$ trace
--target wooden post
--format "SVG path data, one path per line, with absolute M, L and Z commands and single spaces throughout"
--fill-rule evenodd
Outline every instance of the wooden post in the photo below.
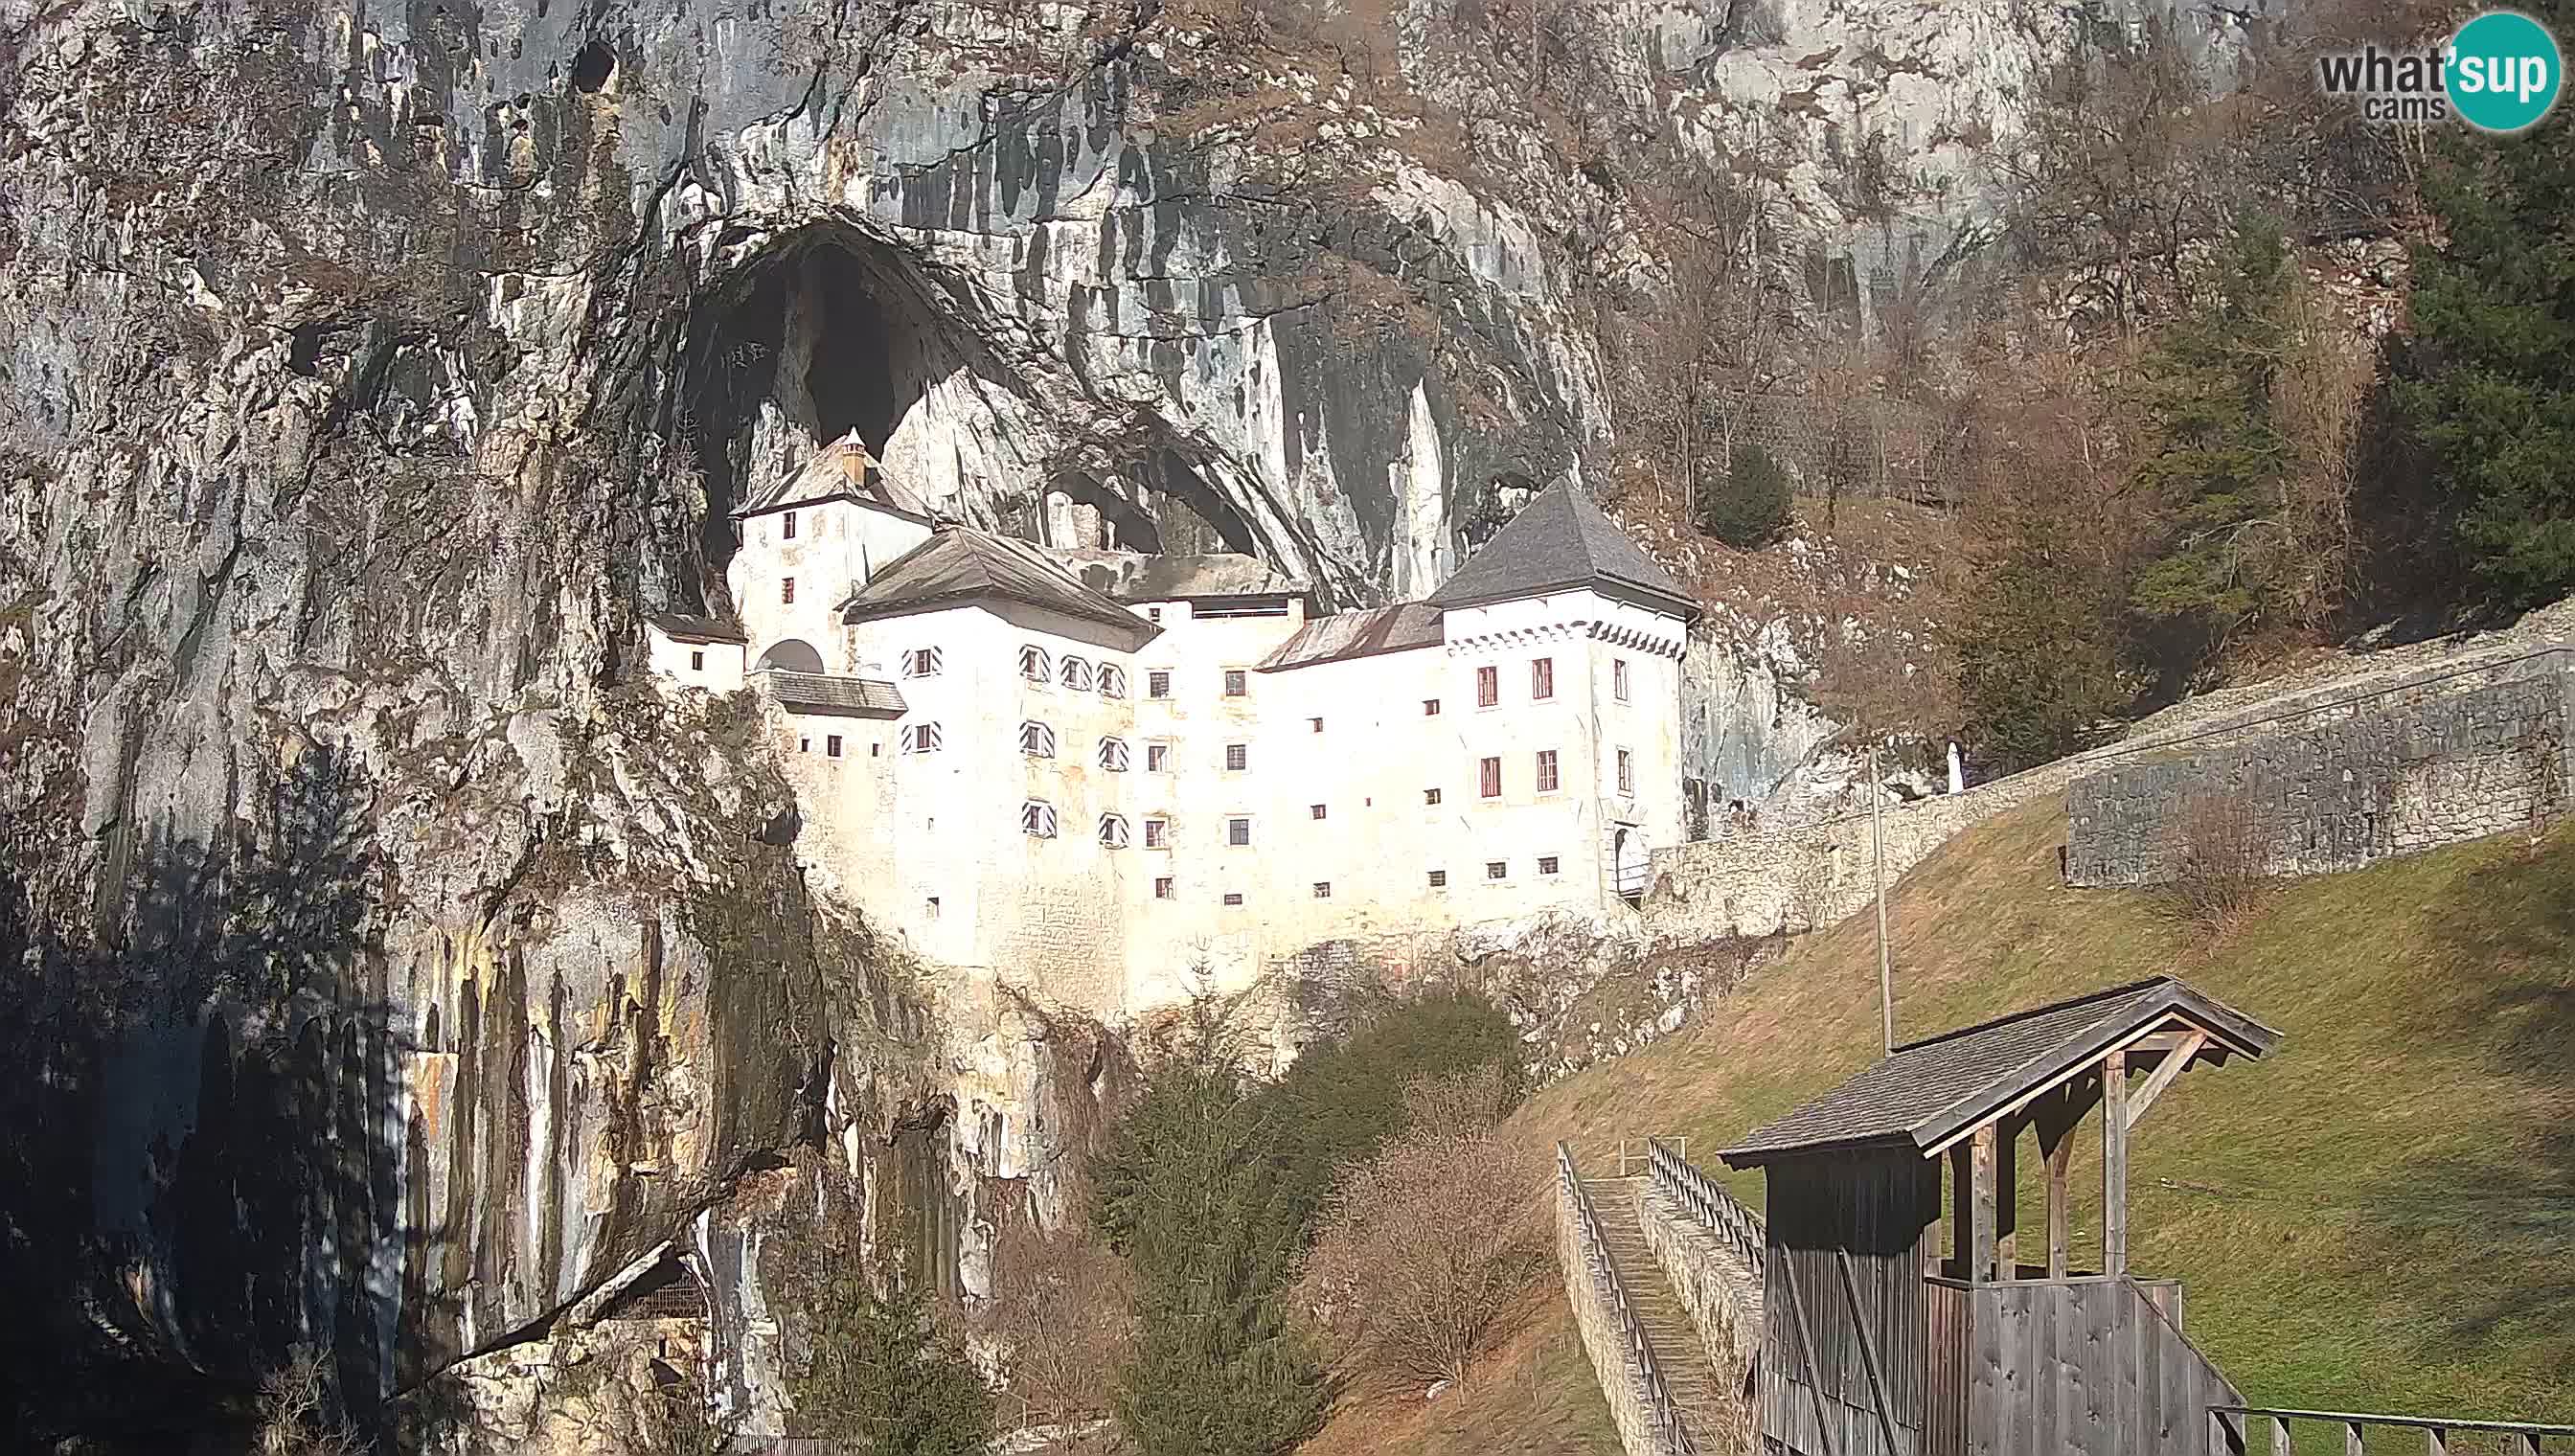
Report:
M 2047 1153 L 2047 1255 L 2048 1277 L 2058 1279 L 2065 1278 L 2069 1270 L 2070 1218 L 2069 1172 L 2074 1143 L 2070 1128 L 2060 1133 L 2055 1146 Z
M 1996 1156 L 1996 1127 L 1990 1123 L 1977 1129 L 1972 1136 L 1971 1212 L 1972 1244 L 1969 1282 L 1991 1282 L 1995 1276 L 1996 1205 L 1995 1188 Z
M 2112 1276 L 2123 1274 L 2127 1267 L 2127 1094 L 2125 1052 L 2110 1052 L 2103 1063 L 2103 1192 L 2102 1273 Z
M 1972 1142 L 1962 1141 L 1952 1145 L 1949 1155 L 1951 1168 L 1950 1227 L 1951 1243 L 1950 1256 L 1959 1279 L 1969 1282 L 1975 1281 L 1974 1246 L 1974 1215 Z
M 1887 938 L 1881 805 L 1882 787 L 1877 774 L 1877 748 L 1872 744 L 1868 757 L 1869 790 L 1871 805 L 1874 892 L 1881 1001 L 1883 1050 L 1890 1055 L 1894 1049 L 1890 958 Z
M 2020 1128 L 2007 1120 L 1997 1128 L 1995 1171 L 1997 1277 L 2004 1282 L 2018 1278 L 2016 1243 L 2017 1221 L 2017 1186 L 2016 1153 Z

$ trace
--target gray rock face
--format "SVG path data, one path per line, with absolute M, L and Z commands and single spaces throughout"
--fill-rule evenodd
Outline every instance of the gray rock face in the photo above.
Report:
M 1614 430 L 1591 312 L 1607 299 L 1650 308 L 1652 268 L 1608 189 L 1479 101 L 1474 165 L 1429 166 L 1421 116 L 1146 8 L 903 0 L 791 5 L 289 0 L 0 0 L 0 815 L 9 824 L 0 949 L 24 970 L 0 1000 L 6 1048 L 5 1274 L 25 1321 L 2 1389 L 24 1428 L 190 1418 L 299 1341 L 328 1346 L 350 1390 L 381 1394 L 532 1331 L 664 1242 L 743 1262 L 685 1227 L 791 1148 L 813 1145 L 855 1201 L 899 1163 L 930 1203 L 969 1182 L 896 1147 L 941 1119 L 935 1040 L 870 937 L 808 903 L 775 833 L 792 805 L 738 707 L 669 701 L 638 682 L 642 612 L 720 608 L 730 506 L 853 427 L 929 499 L 977 523 L 1152 549 L 1253 551 L 1353 603 L 1426 593 L 1503 500 L 1592 458 Z M 1824 23 L 1867 32 L 1875 12 L 1657 11 L 1610 66 L 1639 125 Z M 1759 778 L 1814 732 L 1701 723 L 1710 774 Z M 1490 100 L 1491 77 L 1430 66 L 1414 6 L 1395 25 L 1420 96 Z M 1992 62 L 1977 6 L 1905 12 L 1928 52 Z M 714 1270 L 723 1327 L 748 1327 L 757 1281 Z M 1823 123 L 1787 122 L 1821 179 Z M 957 1143 L 971 1164 L 1017 1144 L 999 1132 Z M 67 1383 L 48 1374 L 84 1362 L 134 1379 Z

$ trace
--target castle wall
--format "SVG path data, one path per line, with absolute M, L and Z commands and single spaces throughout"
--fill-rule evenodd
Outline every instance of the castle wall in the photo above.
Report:
M 856 665 L 835 648 L 846 644 L 837 609 L 878 569 L 930 538 L 931 527 L 891 512 L 845 500 L 831 500 L 750 516 L 737 523 L 742 543 L 727 566 L 727 583 L 748 638 L 746 661 L 755 667 L 768 650 L 785 639 L 798 639 L 817 649 L 825 673 L 854 673 Z M 784 603 L 784 583 L 791 578 L 796 582 L 796 602 Z M 791 516 L 797 525 L 794 540 L 784 536 Z
M 681 641 L 648 624 L 646 630 L 648 670 L 668 677 L 684 685 L 721 693 L 737 691 L 745 684 L 745 650 L 743 644 L 716 642 L 695 643 Z

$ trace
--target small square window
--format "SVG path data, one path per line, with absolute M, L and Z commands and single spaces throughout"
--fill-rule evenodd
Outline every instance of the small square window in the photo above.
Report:
M 1167 847 L 1170 841 L 1169 825 L 1167 819 L 1159 817 L 1149 817 L 1145 822 L 1145 846 L 1149 848 L 1160 848 Z
M 838 734 L 827 735 L 827 756 L 836 758 L 842 756 L 844 740 L 842 735 Z
M 692 671 L 701 672 L 705 670 L 705 655 L 703 651 L 695 651 L 691 652 L 690 666 Z
M 1309 718 L 1310 730 L 1315 733 L 1322 733 L 1324 720 L 1319 717 Z
M 1148 611 L 1149 622 L 1160 623 L 1163 619 L 1163 609 L 1159 607 L 1150 607 Z
M 1489 756 L 1479 759 L 1479 795 L 1488 798 L 1499 796 L 1502 792 L 1501 759 L 1497 756 Z
M 1628 664 L 1622 659 L 1612 659 L 1612 680 L 1613 698 L 1619 702 L 1626 702 L 1629 698 Z
M 1492 707 L 1498 703 L 1498 669 L 1487 665 L 1476 670 L 1476 698 L 1478 707 Z
M 1433 889 L 1444 888 L 1447 882 L 1446 872 L 1442 869 L 1434 869 L 1427 872 L 1428 886 Z
M 1423 700 L 1423 716 L 1438 716 L 1440 712 L 1440 700 L 1436 699 Z
M 1559 860 L 1557 856 L 1540 856 L 1537 862 L 1538 872 L 1542 875 L 1554 875 L 1558 873 L 1559 865 Z
M 1223 904 L 1227 906 L 1241 906 L 1244 902 L 1244 896 L 1239 892 L 1228 892 L 1223 895 Z
M 1536 791 L 1543 793 L 1554 792 L 1558 789 L 1557 751 L 1553 749 L 1537 751 L 1535 765 Z
M 796 583 L 793 577 L 782 579 L 781 590 L 781 599 L 782 605 L 793 605 L 796 600 Z
M 1548 701 L 1553 695 L 1552 658 L 1542 658 L 1531 661 L 1531 701 Z
M 1315 820 L 1325 819 L 1327 815 L 1327 806 L 1322 803 L 1316 803 L 1309 806 L 1310 817 Z
M 1430 787 L 1423 790 L 1424 805 L 1438 805 L 1441 801 L 1441 789 L 1434 787 Z
M 1154 898 L 1167 900 L 1174 897 L 1175 887 L 1175 878 L 1170 876 L 1156 877 L 1154 883 Z
M 1231 771 L 1242 771 L 1248 767 L 1248 745 L 1241 743 L 1227 744 L 1225 751 L 1225 767 Z
M 870 745 L 872 757 L 881 756 L 882 748 L 882 742 L 872 741 Z
M 1228 820 L 1228 841 L 1230 846 L 1248 846 L 1251 841 L 1251 820 L 1247 817 L 1235 817 Z
M 1248 674 L 1242 670 L 1227 670 L 1224 675 L 1224 693 L 1226 697 L 1233 698 L 1245 697 L 1248 693 Z
M 783 516 L 782 540 L 795 540 L 798 536 L 798 525 L 797 512 L 788 512 Z
M 936 918 L 940 916 L 942 904 L 940 895 L 927 896 L 926 909 L 927 917 Z
M 1148 697 L 1152 699 L 1168 699 L 1171 695 L 1172 674 L 1167 671 L 1155 671 L 1149 673 Z
M 811 753 L 811 740 L 809 736 L 800 736 L 799 743 L 799 753 Z
M 1312 886 L 1312 894 L 1314 898 L 1321 899 L 1331 897 L 1331 887 L 1329 882 L 1314 882 Z
M 1147 771 L 1159 773 L 1169 772 L 1172 747 L 1170 743 L 1156 742 L 1148 744 L 1147 755 Z
M 1487 861 L 1485 865 L 1486 876 L 1488 880 L 1499 880 L 1506 877 L 1506 861 Z

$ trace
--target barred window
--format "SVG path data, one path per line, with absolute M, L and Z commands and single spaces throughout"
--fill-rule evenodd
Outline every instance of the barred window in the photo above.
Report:
M 1230 846 L 1248 846 L 1251 841 L 1251 820 L 1247 817 L 1235 817 L 1228 820 L 1228 841 Z
M 1487 666 L 1476 669 L 1476 697 L 1478 707 L 1492 707 L 1498 704 L 1498 668 Z
M 1531 668 L 1531 701 L 1549 701 L 1553 695 L 1552 658 L 1532 659 Z
M 1331 897 L 1331 887 L 1329 882 L 1319 881 L 1312 883 L 1312 896 L 1318 899 Z
M 1171 695 L 1172 674 L 1168 671 L 1155 671 L 1149 673 L 1149 689 L 1148 696 L 1153 699 L 1168 699 Z
M 1022 822 L 1024 833 L 1037 837 L 1055 837 L 1058 832 L 1058 818 L 1056 809 L 1050 804 L 1039 800 L 1026 800 L 1023 805 Z
M 1488 880 L 1499 880 L 1506 877 L 1506 861 L 1487 861 L 1485 867 Z
M 1502 793 L 1501 760 L 1498 756 L 1487 756 L 1479 759 L 1479 792 L 1482 797 L 1497 797 Z
M 1558 787 L 1557 751 L 1553 749 L 1537 751 L 1535 765 L 1536 791 L 1543 793 L 1556 791 Z
M 1446 887 L 1447 877 L 1445 869 L 1434 869 L 1427 872 L 1428 887 L 1435 889 Z
M 907 754 L 937 752 L 944 744 L 942 726 L 934 721 L 903 727 L 900 736 L 900 752 Z
M 1024 721 L 1020 727 L 1019 739 L 1023 753 L 1032 757 L 1054 758 L 1057 752 L 1057 738 L 1052 727 L 1040 721 Z
M 1248 767 L 1248 745 L 1241 743 L 1227 744 L 1225 751 L 1225 767 L 1231 771 L 1242 771 Z
M 1551 876 L 1557 874 L 1559 870 L 1559 858 L 1555 856 L 1540 856 L 1537 862 L 1538 873 Z
M 1127 771 L 1130 766 L 1130 747 L 1124 739 L 1114 736 L 1104 736 L 1098 742 L 1097 759 L 1099 766 L 1110 771 L 1121 772 Z
M 1231 698 L 1238 698 L 1248 696 L 1248 674 L 1242 670 L 1227 670 L 1224 674 L 1224 696 Z

